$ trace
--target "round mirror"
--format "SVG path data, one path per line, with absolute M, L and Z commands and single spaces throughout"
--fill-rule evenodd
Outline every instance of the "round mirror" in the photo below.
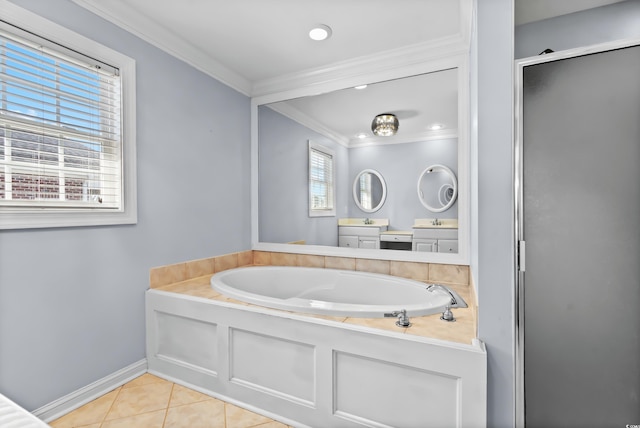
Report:
M 452 170 L 443 165 L 432 165 L 424 170 L 418 179 L 417 188 L 418 195 L 422 205 L 432 212 L 442 212 L 450 208 L 456 200 L 457 194 L 457 180 L 455 175 Z
M 387 190 L 385 181 L 380 173 L 371 169 L 365 169 L 358 174 L 355 179 L 353 185 L 353 197 L 356 204 L 362 211 L 369 213 L 378 211 L 384 205 Z

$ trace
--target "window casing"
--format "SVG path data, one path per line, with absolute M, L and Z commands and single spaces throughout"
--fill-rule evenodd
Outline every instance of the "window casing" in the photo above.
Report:
M 335 151 L 310 141 L 309 142 L 309 217 L 332 216 L 336 216 L 335 203 Z
M 135 170 L 135 62 L 131 59 L 22 9 L 0 0 L 0 6 L 7 7 L 9 16 L 0 21 L 0 229 L 136 223 Z M 36 26 L 37 37 L 28 25 Z M 90 57 L 78 52 L 91 52 Z

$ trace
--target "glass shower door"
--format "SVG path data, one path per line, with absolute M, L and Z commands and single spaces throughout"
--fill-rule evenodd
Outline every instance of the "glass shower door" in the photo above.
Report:
M 527 427 L 623 427 L 627 424 L 640 424 L 640 47 L 636 46 L 530 65 L 523 67 L 521 164 L 522 170 L 521 237 L 526 243 L 526 269 L 523 275 L 520 307 L 524 309 L 524 380 L 525 422 Z

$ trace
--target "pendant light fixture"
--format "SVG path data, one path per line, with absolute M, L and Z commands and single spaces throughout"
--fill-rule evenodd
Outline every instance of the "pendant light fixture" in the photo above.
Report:
M 390 113 L 385 113 L 375 116 L 372 122 L 371 127 L 372 132 L 377 136 L 390 136 L 395 135 L 399 127 L 399 122 L 396 116 Z

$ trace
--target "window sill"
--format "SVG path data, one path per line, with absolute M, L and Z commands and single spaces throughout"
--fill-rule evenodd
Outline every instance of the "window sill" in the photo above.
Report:
M 10 212 L 0 212 L 0 230 L 23 229 L 68 227 L 99 226 L 129 224 L 137 224 L 137 219 L 136 211 L 128 212 L 119 211 L 115 212 L 94 212 L 66 210 L 63 212 L 38 212 L 32 211 Z

